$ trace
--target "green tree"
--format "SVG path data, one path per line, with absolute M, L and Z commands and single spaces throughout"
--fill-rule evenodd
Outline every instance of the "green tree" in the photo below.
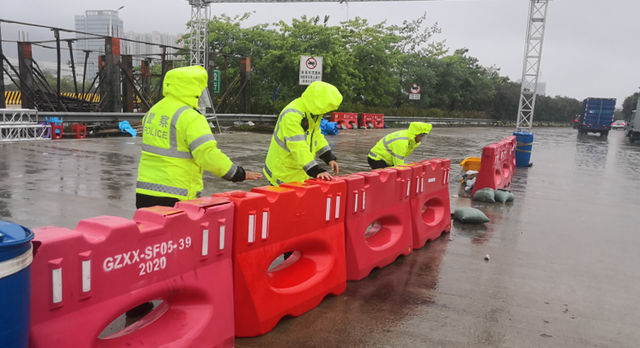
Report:
M 18 91 L 20 90 L 18 86 L 17 87 L 14 83 L 10 83 L 10 84 L 5 86 L 5 91 Z
M 339 27 L 328 27 L 319 24 L 320 17 L 308 18 L 304 16 L 300 19 L 294 19 L 291 26 L 282 21 L 275 25 L 278 32 L 277 38 L 273 43 L 271 51 L 266 54 L 261 65 L 255 67 L 270 70 L 264 74 L 269 76 L 269 80 L 282 86 L 280 94 L 285 103 L 299 97 L 306 87 L 298 85 L 300 55 L 323 56 L 323 80 L 336 86 L 349 103 L 355 96 L 351 91 L 354 86 L 358 87 L 360 74 L 354 68 L 356 62 L 355 58 L 348 50 Z
M 491 72 L 478 64 L 477 58 L 469 57 L 465 55 L 468 51 L 467 49 L 459 49 L 452 55 L 441 58 L 435 66 L 436 82 L 434 89 L 435 94 L 433 100 L 432 106 L 450 111 L 457 110 L 488 110 L 491 106 L 495 92 L 493 84 L 489 77 L 491 76 Z
M 640 99 L 640 92 L 637 92 L 625 98 L 622 105 L 623 108 L 622 113 L 624 116 L 624 118 L 628 120 L 633 110 L 636 110 L 637 102 L 638 104 L 638 99 Z
M 433 37 L 441 32 L 436 23 L 426 26 L 426 13 L 414 20 L 408 20 L 398 27 L 384 23 L 372 24 L 361 18 L 343 22 L 338 26 L 328 26 L 328 17 L 301 17 L 290 24 L 283 22 L 243 27 L 243 23 L 250 17 L 251 12 L 240 16 L 231 17 L 224 15 L 214 17 L 209 24 L 209 44 L 213 51 L 214 67 L 222 71 L 221 86 L 230 87 L 239 75 L 238 57 L 251 57 L 251 89 L 253 113 L 277 113 L 290 101 L 300 96 L 306 87 L 298 84 L 300 55 L 320 56 L 324 58 L 323 80 L 336 86 L 345 97 L 340 111 L 367 112 L 379 112 L 396 115 L 440 117 L 492 117 L 498 120 L 516 120 L 520 85 L 500 76 L 497 67 L 481 67 L 477 58 L 468 55 L 468 49 L 459 49 L 450 55 L 444 41 L 435 41 Z M 573 117 L 579 102 L 573 99 L 560 97 L 540 97 L 536 118 L 552 120 L 565 120 Z M 422 87 L 420 101 L 409 100 L 409 87 L 415 83 Z M 233 112 L 245 110 L 239 105 L 228 105 Z M 240 87 L 237 83 L 230 95 L 238 92 Z M 272 101 L 275 90 L 279 90 L 277 97 Z
M 445 55 L 448 51 L 443 42 L 432 41 L 434 35 L 442 33 L 436 22 L 430 27 L 423 27 L 427 16 L 425 12 L 420 18 L 410 21 L 404 21 L 402 26 L 393 28 L 402 40 L 396 45 L 401 53 L 397 59 L 397 66 L 396 70 L 400 80 L 401 87 L 396 96 L 395 106 L 400 107 L 405 104 L 412 108 L 428 108 L 432 106 L 437 80 L 436 71 L 440 63 L 439 59 Z M 417 101 L 408 101 L 409 88 L 415 83 L 421 87 L 421 99 Z
M 540 95 L 536 97 L 536 101 L 533 119 L 535 121 L 544 121 L 568 123 L 572 122 L 576 115 L 580 113 L 582 103 L 575 99 L 561 96 L 551 97 Z
M 508 77 L 501 77 L 496 74 L 492 78 L 494 87 L 496 92 L 493 99 L 492 110 L 493 108 L 492 118 L 501 121 L 511 121 L 515 122 L 517 120 L 521 85 L 519 83 L 511 82 Z
M 399 86 L 399 80 L 392 68 L 401 53 L 394 47 L 401 39 L 393 33 L 391 28 L 384 27 L 384 22 L 370 27 L 366 19 L 358 18 L 342 23 L 342 37 L 354 60 L 353 72 L 351 80 L 352 87 L 348 92 L 347 103 L 360 103 L 367 106 L 388 105 L 393 102 L 393 96 Z

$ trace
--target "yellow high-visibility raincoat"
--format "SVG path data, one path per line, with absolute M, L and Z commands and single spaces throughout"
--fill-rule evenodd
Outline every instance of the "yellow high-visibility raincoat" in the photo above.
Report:
M 166 74 L 163 84 L 163 99 L 154 105 L 145 116 L 143 120 L 144 131 L 142 145 L 142 153 L 139 164 L 136 193 L 159 197 L 172 197 L 181 200 L 193 199 L 199 196 L 203 188 L 202 174 L 204 169 L 223 179 L 233 181 L 242 181 L 246 178 L 243 168 L 237 166 L 223 153 L 217 147 L 217 143 L 204 116 L 197 111 L 199 99 L 207 83 L 207 72 L 202 66 L 190 66 L 171 70 Z
M 420 134 L 428 134 L 432 128 L 432 125 L 428 123 L 416 122 L 412 122 L 407 130 L 396 131 L 387 135 L 379 141 L 371 150 L 368 157 L 378 161 L 383 160 L 390 166 L 395 166 L 404 164 L 405 158 L 409 156 L 420 144 L 415 141 L 416 136 Z
M 309 85 L 300 98 L 296 99 L 286 106 L 279 116 L 272 138 L 263 170 L 263 172 L 272 185 L 277 186 L 282 183 L 293 182 L 302 182 L 310 177 L 315 177 L 319 174 L 326 171 L 315 160 L 316 156 L 323 160 L 327 164 L 336 158 L 320 130 L 321 119 L 324 114 L 337 109 L 341 103 L 343 98 L 337 88 L 330 84 L 320 81 L 315 81 Z

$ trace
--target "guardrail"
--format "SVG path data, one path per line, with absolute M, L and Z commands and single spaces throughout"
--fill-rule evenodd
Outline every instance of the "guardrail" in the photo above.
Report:
M 84 113 L 74 112 L 38 112 L 38 116 L 43 117 L 63 117 L 65 122 L 105 122 L 126 121 L 141 121 L 145 113 L 118 113 L 88 112 Z M 495 120 L 487 119 L 451 118 L 431 118 L 415 117 L 385 116 L 385 122 L 427 122 L 437 124 L 480 124 L 485 125 L 495 123 Z M 247 122 L 249 121 L 256 122 L 276 122 L 278 115 L 248 114 L 206 114 L 207 119 L 213 120 L 216 116 L 219 121 Z
M 101 122 L 130 121 L 141 121 L 145 114 L 141 113 L 93 112 L 53 112 L 46 111 L 37 113 L 39 117 L 62 117 L 65 122 Z M 212 120 L 216 117 L 221 121 L 239 121 L 244 122 L 249 121 L 274 122 L 278 119 L 276 115 L 242 114 L 213 114 L 205 114 L 207 118 Z
M 435 124 L 447 124 L 451 123 L 460 124 L 481 124 L 483 125 L 496 123 L 496 121 L 492 119 L 485 119 L 463 118 L 441 118 L 419 117 L 388 116 L 385 114 L 384 119 L 385 122 L 425 122 Z

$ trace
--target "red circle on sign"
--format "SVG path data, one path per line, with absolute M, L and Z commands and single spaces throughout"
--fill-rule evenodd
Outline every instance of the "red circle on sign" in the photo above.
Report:
M 315 58 L 308 58 L 305 63 L 306 67 L 311 70 L 316 68 L 318 64 Z
M 415 83 L 411 86 L 410 91 L 412 94 L 416 94 L 420 93 L 421 89 L 421 87 Z

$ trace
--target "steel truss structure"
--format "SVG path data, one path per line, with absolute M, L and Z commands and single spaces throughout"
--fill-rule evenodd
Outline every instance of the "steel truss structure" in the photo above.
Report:
M 0 125 L 0 142 L 21 141 L 44 140 L 51 140 L 50 136 L 51 126 L 49 125 L 41 125 L 37 124 L 33 125 L 5 125 Z
M 37 110 L 23 109 L 0 109 L 2 116 L 0 120 L 0 125 L 11 124 L 21 124 L 25 123 L 29 124 L 38 123 L 38 115 Z
M 210 16 L 210 8 L 209 1 L 203 0 L 189 0 L 191 7 L 190 36 L 189 40 L 190 54 L 190 65 L 198 65 L 206 67 L 208 56 L 208 29 L 207 27 Z
M 526 38 L 521 88 L 517 121 L 516 126 L 516 131 L 530 132 L 532 125 L 534 111 L 538 84 L 539 70 L 542 53 L 548 3 L 552 0 L 530 0 L 529 17 Z
M 210 17 L 210 1 L 206 0 L 188 0 L 191 7 L 190 36 L 189 40 L 190 52 L 190 65 L 199 65 L 207 69 L 208 65 L 208 24 Z M 205 88 L 200 99 L 199 108 L 202 113 L 205 113 L 207 107 L 214 108 L 208 88 Z M 216 123 L 220 132 L 222 132 L 215 114 L 215 110 L 213 110 Z
M 21 109 L 0 109 L 2 116 L 0 123 L 0 142 L 20 141 L 43 140 L 51 140 L 51 126 L 44 124 L 38 124 L 38 115 L 37 110 Z

